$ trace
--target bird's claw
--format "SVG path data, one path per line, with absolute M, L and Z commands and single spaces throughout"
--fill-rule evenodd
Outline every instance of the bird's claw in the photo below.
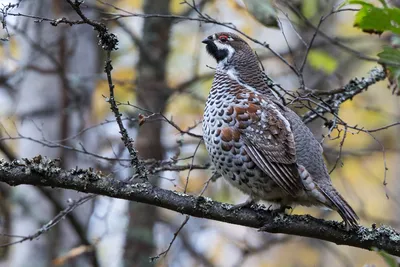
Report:
M 289 210 L 294 209 L 290 206 L 286 205 L 282 205 L 278 208 L 276 209 L 272 209 L 272 205 L 270 205 L 267 210 L 268 211 L 274 214 L 278 214 L 285 213 L 286 209 L 291 209 Z
M 276 216 L 280 214 L 284 214 L 286 209 L 294 209 L 290 206 L 286 205 L 282 205 L 278 208 L 274 209 L 272 209 L 272 205 L 270 205 L 267 210 L 268 211 L 274 216 Z M 258 231 L 263 232 L 267 231 L 269 230 L 271 225 L 267 224 L 264 224 L 263 226 L 258 229 Z
M 255 202 L 252 198 L 250 198 L 245 201 L 245 202 L 234 205 L 231 208 L 231 210 L 236 210 L 244 208 L 251 208 L 252 205 L 256 203 Z

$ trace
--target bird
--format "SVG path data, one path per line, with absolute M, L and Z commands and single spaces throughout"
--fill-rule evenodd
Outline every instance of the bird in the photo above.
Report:
M 217 64 L 211 89 L 205 105 L 202 128 L 203 132 L 203 138 L 206 148 L 217 173 L 221 174 L 228 182 L 249 196 L 247 201 L 238 205 L 239 208 L 251 205 L 261 200 L 279 204 L 283 210 L 294 205 L 313 206 L 321 206 L 337 211 L 344 221 L 346 229 L 357 227 L 359 218 L 353 209 L 333 186 L 323 156 L 323 148 L 310 130 L 296 113 L 280 101 L 273 92 L 267 82 L 266 75 L 260 65 L 257 57 L 247 42 L 236 34 L 229 32 L 220 32 L 209 36 L 202 41 L 206 46 L 206 51 L 216 60 Z

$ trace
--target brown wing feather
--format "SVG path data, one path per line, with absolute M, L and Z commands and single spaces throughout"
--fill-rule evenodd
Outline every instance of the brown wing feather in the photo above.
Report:
M 258 167 L 270 177 L 284 190 L 289 194 L 294 196 L 302 189 L 302 185 L 299 180 L 299 175 L 297 169 L 297 164 L 294 163 L 290 164 L 279 163 L 270 161 L 266 159 L 266 158 L 258 148 L 248 142 L 250 140 L 246 140 L 245 150 L 250 157 Z
M 294 138 L 289 124 L 280 112 L 278 107 L 272 102 L 257 96 L 256 100 L 252 97 L 253 103 L 257 107 L 256 111 L 253 105 L 253 109 L 257 115 L 257 119 L 250 114 L 249 119 L 246 124 L 247 127 L 240 127 L 241 136 L 245 144 L 245 149 L 247 153 L 257 166 L 270 177 L 284 190 L 289 194 L 295 196 L 303 187 L 300 179 L 296 161 L 296 155 Z

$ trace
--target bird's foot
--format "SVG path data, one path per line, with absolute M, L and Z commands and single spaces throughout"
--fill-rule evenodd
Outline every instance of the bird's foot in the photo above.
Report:
M 274 214 L 278 214 L 285 213 L 286 209 L 292 210 L 293 208 L 290 206 L 286 205 L 282 205 L 278 208 L 274 209 L 272 209 L 272 205 L 270 205 L 267 210 Z
M 236 210 L 244 208 L 251 208 L 252 205 L 256 203 L 253 198 L 249 197 L 245 202 L 238 204 L 232 206 L 231 210 Z
M 272 205 L 270 205 L 267 210 L 268 211 L 274 216 L 276 216 L 280 214 L 285 214 L 286 209 L 294 209 L 290 206 L 286 205 L 282 205 L 278 208 L 274 209 L 272 209 Z M 258 229 L 258 231 L 263 232 L 270 230 L 271 225 L 269 224 L 264 224 L 263 226 Z
M 359 228 L 359 225 L 357 224 L 353 224 L 347 221 L 342 221 L 341 225 L 342 223 L 344 226 L 346 231 L 348 231 L 355 230 Z M 376 225 L 375 226 L 376 228 Z

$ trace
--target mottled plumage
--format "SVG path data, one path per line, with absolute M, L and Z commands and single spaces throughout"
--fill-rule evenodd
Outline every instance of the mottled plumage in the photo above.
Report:
M 253 52 L 246 42 L 236 35 L 231 33 L 217 33 L 204 40 L 207 50 L 218 62 L 213 83 L 206 105 L 204 113 L 203 129 L 205 143 L 213 163 L 219 173 L 232 184 L 256 200 L 260 199 L 280 203 L 284 205 L 298 204 L 305 205 L 323 205 L 338 211 L 348 226 L 356 226 L 358 218 L 354 211 L 333 187 L 322 156 L 322 148 L 311 132 L 296 114 L 277 100 L 268 86 L 265 77 Z

